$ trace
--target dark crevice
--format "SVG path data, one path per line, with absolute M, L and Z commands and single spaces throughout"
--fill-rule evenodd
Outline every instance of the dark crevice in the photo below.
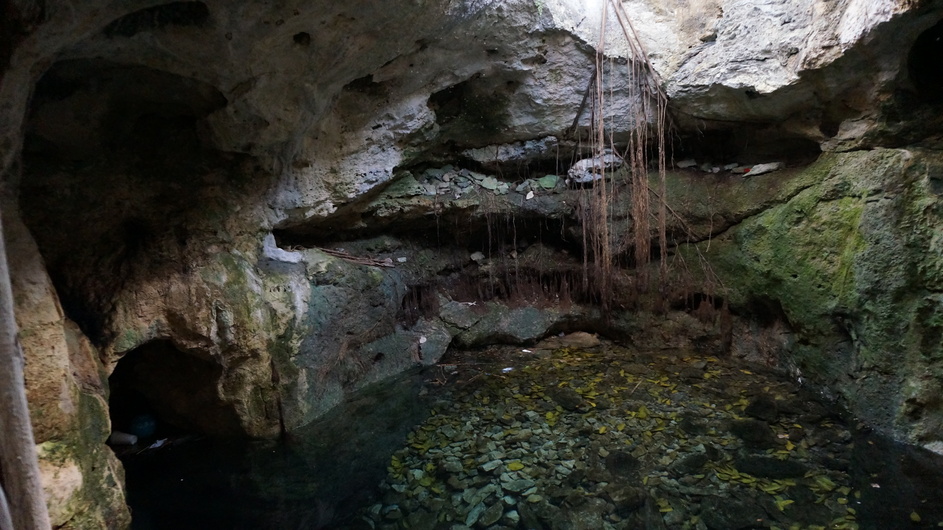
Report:
M 300 32 L 293 35 L 293 42 L 299 46 L 306 47 L 310 46 L 311 42 L 311 37 L 310 33 L 306 32 Z
M 119 362 L 109 378 L 110 390 L 109 407 L 114 430 L 135 434 L 141 438 L 164 437 L 185 432 L 219 435 L 242 434 L 238 416 L 232 406 L 223 402 L 218 395 L 217 387 L 223 370 L 221 366 L 208 357 L 185 353 L 166 340 L 157 340 L 145 344 L 126 354 Z
M 467 147 L 492 143 L 504 133 L 509 119 L 507 107 L 510 96 L 516 91 L 519 84 L 517 80 L 499 76 L 486 76 L 478 73 L 467 80 L 433 93 L 428 100 L 428 106 L 436 115 L 436 123 L 442 128 L 441 137 L 443 141 L 453 141 L 458 145 Z
M 397 322 L 407 328 L 411 328 L 418 322 L 420 318 L 432 318 L 438 315 L 439 306 L 438 293 L 436 285 L 429 283 L 409 286 L 401 302 L 399 313 L 397 316 Z
M 791 134 L 778 131 L 770 124 L 738 124 L 732 126 L 718 122 L 710 122 L 711 130 L 700 132 L 681 132 L 674 143 L 671 155 L 676 161 L 691 157 L 699 163 L 709 162 L 718 166 L 733 162 L 749 164 L 781 161 L 791 165 L 805 165 L 821 155 L 821 148 L 818 142 Z M 838 124 L 826 121 L 821 125 L 827 130 L 837 132 Z
M 203 2 L 195 1 L 182 1 L 169 3 L 148 8 L 128 14 L 112 22 L 104 28 L 103 33 L 110 38 L 117 37 L 130 37 L 140 32 L 160 29 L 172 26 L 189 27 L 203 27 L 207 24 L 210 15 L 208 7 Z
M 943 101 L 943 70 L 940 63 L 943 52 L 943 20 L 921 34 L 914 43 L 908 55 L 908 70 L 912 82 L 922 100 L 929 103 L 937 103 Z
M 492 253 L 521 251 L 536 242 L 578 253 L 582 242 L 570 236 L 562 219 L 505 215 L 492 216 L 464 211 L 450 211 L 438 216 L 430 215 L 372 227 L 367 223 L 368 228 L 350 228 L 349 219 L 339 220 L 334 219 L 321 223 L 272 230 L 279 248 L 288 249 L 343 246 L 345 242 L 368 239 L 382 235 L 395 237 L 421 246 L 440 247 L 460 247 L 471 252 L 480 251 L 488 255 Z

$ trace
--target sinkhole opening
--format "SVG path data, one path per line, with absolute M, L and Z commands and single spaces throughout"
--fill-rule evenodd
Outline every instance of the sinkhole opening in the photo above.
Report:
M 141 442 L 191 433 L 224 436 L 241 432 L 239 420 L 232 406 L 221 399 L 219 385 L 223 368 L 211 359 L 183 352 L 167 340 L 155 340 L 147 343 L 127 353 L 119 362 L 109 378 L 110 391 L 109 406 L 113 430 L 137 436 Z

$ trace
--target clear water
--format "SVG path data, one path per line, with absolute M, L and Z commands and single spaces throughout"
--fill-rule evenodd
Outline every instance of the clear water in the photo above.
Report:
M 124 457 L 134 528 L 466 528 L 600 529 L 605 528 L 935 528 L 943 525 L 943 459 L 931 453 L 898 444 L 865 431 L 811 392 L 767 369 L 683 352 L 642 352 L 604 344 L 596 348 L 527 352 L 511 347 L 453 354 L 442 366 L 409 374 L 366 390 L 322 420 L 280 442 L 197 440 Z

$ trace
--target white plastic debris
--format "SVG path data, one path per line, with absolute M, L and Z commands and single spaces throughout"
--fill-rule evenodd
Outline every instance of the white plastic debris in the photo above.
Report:
M 419 339 L 419 344 L 423 344 L 427 342 L 427 338 L 424 336 L 420 336 Z
M 514 368 L 512 367 L 507 367 L 502 369 L 502 373 L 508 373 L 512 371 L 513 371 Z
M 534 198 L 535 195 L 533 191 L 530 191 L 526 194 L 525 199 L 525 200 L 529 200 Z
M 522 349 L 521 351 L 524 353 L 532 353 L 532 351 L 528 349 Z
M 400 263 L 404 263 L 407 262 L 407 258 L 405 257 L 399 257 L 395 260 Z
M 156 449 L 161 447 L 168 443 L 168 439 L 161 439 L 148 446 L 148 449 Z

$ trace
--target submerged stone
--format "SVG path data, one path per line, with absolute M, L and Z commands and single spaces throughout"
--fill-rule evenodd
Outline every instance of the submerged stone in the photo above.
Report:
M 614 451 L 605 458 L 605 465 L 607 470 L 615 475 L 624 478 L 637 478 L 637 473 L 639 469 L 640 465 L 638 458 L 624 451 Z
M 730 432 L 742 440 L 749 447 L 753 448 L 766 449 L 774 447 L 776 443 L 776 437 L 769 425 L 763 421 L 751 419 L 732 421 L 730 425 Z
M 777 479 L 800 477 L 806 474 L 810 468 L 804 464 L 791 459 L 781 459 L 763 456 L 743 456 L 735 459 L 734 464 L 738 471 L 758 477 Z
M 747 415 L 767 422 L 776 421 L 778 414 L 778 406 L 775 399 L 765 394 L 762 394 L 752 399 L 743 412 Z
M 549 390 L 548 395 L 559 405 L 566 410 L 571 411 L 577 411 L 586 407 L 586 404 L 582 396 L 570 387 L 557 387 Z

